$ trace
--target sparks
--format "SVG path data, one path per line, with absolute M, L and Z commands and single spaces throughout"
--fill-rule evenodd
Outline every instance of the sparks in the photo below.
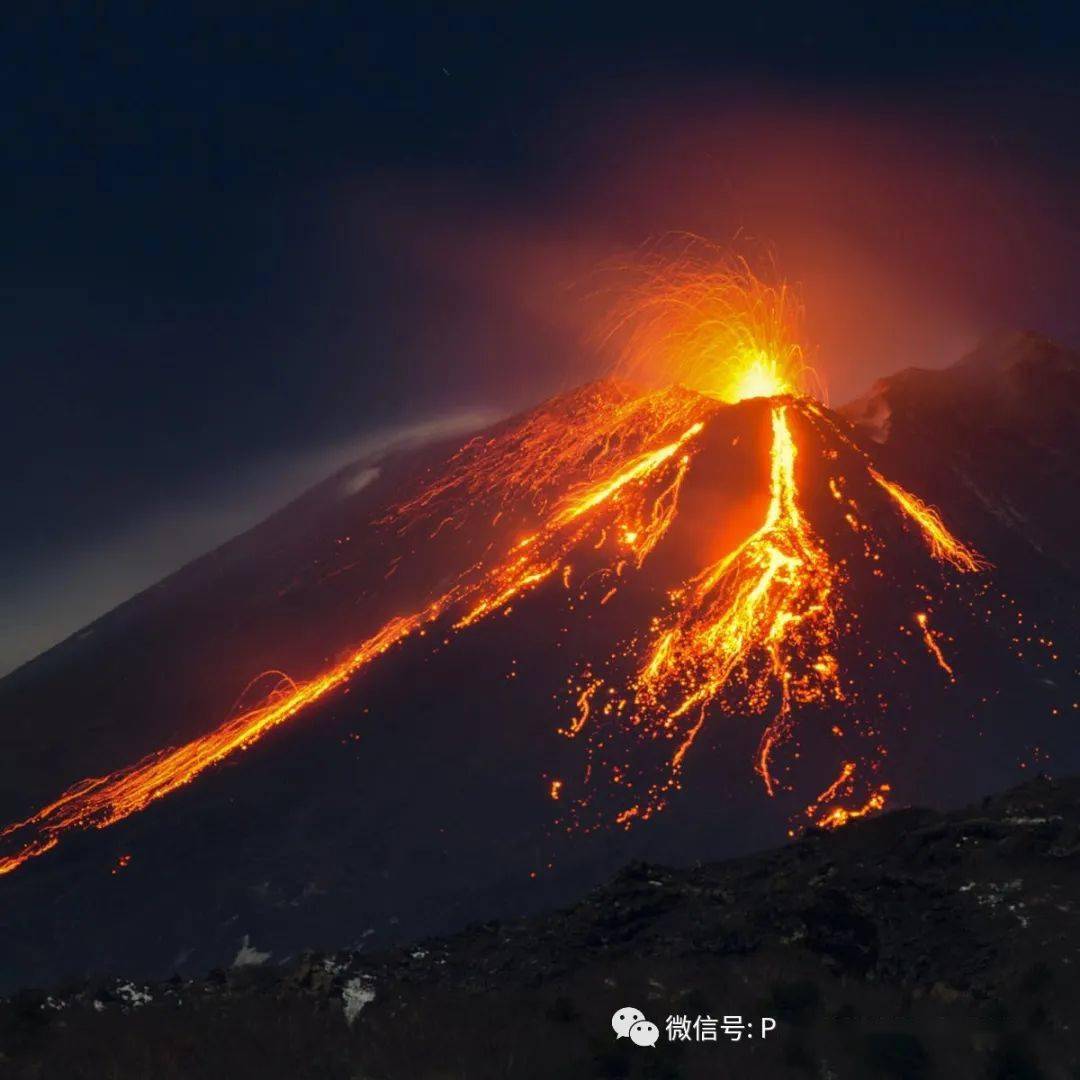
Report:
M 659 627 L 631 685 L 637 701 L 636 722 L 654 730 L 669 730 L 686 715 L 695 719 L 670 760 L 672 775 L 661 791 L 675 786 L 683 760 L 700 731 L 706 709 L 735 684 L 739 690 L 728 706 L 734 711 L 764 712 L 775 702 L 775 709 L 761 737 L 755 766 L 770 796 L 778 785 L 770 766 L 773 751 L 789 736 L 795 708 L 809 703 L 842 702 L 844 697 L 835 660 L 836 608 L 833 597 L 842 577 L 800 510 L 796 477 L 796 448 L 789 421 L 789 405 L 778 403 L 771 406 L 770 497 L 763 524 L 732 551 L 677 591 L 677 606 L 670 620 Z
M 836 738 L 843 732 L 830 713 L 849 707 L 852 675 L 841 663 L 842 626 L 851 579 L 843 558 L 834 557 L 800 490 L 800 461 L 821 452 L 819 424 L 836 426 L 830 414 L 807 395 L 815 380 L 799 341 L 800 303 L 787 284 L 767 284 L 743 262 L 707 264 L 695 250 L 672 262 L 643 261 L 638 282 L 605 329 L 606 338 L 622 340 L 619 375 L 657 384 L 652 390 L 620 383 L 585 388 L 469 441 L 370 527 L 438 555 L 455 532 L 468 526 L 484 532 L 470 565 L 446 565 L 442 585 L 414 608 L 373 628 L 338 661 L 304 680 L 273 671 L 255 680 L 243 706 L 208 733 L 108 774 L 79 781 L 53 801 L 0 831 L 0 876 L 56 847 L 67 834 L 109 827 L 195 780 L 204 771 L 314 708 L 387 653 L 438 628 L 443 643 L 492 617 L 517 617 L 519 605 L 554 579 L 570 612 L 586 600 L 609 613 L 623 605 L 623 586 L 669 536 L 713 419 L 725 405 L 758 397 L 768 422 L 768 500 L 759 525 L 719 559 L 691 563 L 643 627 L 633 628 L 613 654 L 591 658 L 567 684 L 572 716 L 558 732 L 586 746 L 585 784 L 602 770 L 622 802 L 605 820 L 627 829 L 662 810 L 707 723 L 719 716 L 755 719 L 755 770 L 769 797 L 792 789 L 793 783 L 778 757 L 808 710 L 818 709 Z M 919 531 L 932 557 L 946 569 L 969 575 L 990 565 L 947 529 L 937 511 L 877 472 L 863 451 L 841 434 L 868 476 Z M 805 807 L 802 820 L 831 829 L 884 808 L 890 789 L 861 760 L 844 761 L 839 776 Z M 663 747 L 662 771 L 640 786 L 623 758 L 593 769 L 615 730 Z M 860 538 L 867 563 L 879 560 L 885 547 L 847 493 L 846 482 L 828 478 L 830 501 Z M 951 680 L 957 678 L 923 612 L 914 615 L 928 653 Z M 569 778 L 550 781 L 547 795 L 571 816 L 580 805 Z M 407 556 L 400 549 L 389 562 L 388 580 Z M 714 523 L 699 521 L 695 531 L 707 532 Z
M 607 464 L 607 471 L 572 486 L 552 507 L 537 531 L 511 545 L 506 554 L 478 573 L 461 575 L 448 589 L 414 612 L 390 619 L 339 663 L 308 681 L 293 681 L 280 672 L 267 674 L 275 680 L 273 688 L 256 706 L 230 718 L 214 730 L 179 747 L 162 751 L 107 776 L 83 780 L 25 819 L 6 826 L 0 834 L 15 850 L 0 859 L 0 876 L 53 848 L 64 834 L 112 825 L 189 783 L 207 769 L 258 740 L 334 692 L 378 658 L 442 618 L 456 614 L 451 629 L 461 631 L 506 608 L 511 601 L 542 584 L 564 565 L 567 552 L 608 533 L 634 536 L 635 558 L 639 563 L 655 546 L 673 522 L 678 492 L 691 458 L 682 450 L 704 430 L 704 421 L 694 420 L 663 445 L 627 455 L 640 441 L 644 419 L 652 420 L 652 437 L 665 434 L 690 412 L 708 413 L 707 404 L 688 396 L 660 393 L 622 404 L 616 410 L 628 427 L 618 440 L 610 429 L 596 432 L 584 426 L 576 449 L 567 448 L 566 427 L 550 423 L 549 438 L 563 456 L 589 462 L 594 475 L 598 456 Z M 537 482 L 530 461 L 518 462 L 521 486 Z M 410 513 L 425 513 L 432 500 L 420 497 L 410 505 Z M 627 558 L 621 545 L 617 545 L 617 565 Z M 434 486 L 447 491 L 442 480 Z
M 853 820 L 865 817 L 884 808 L 887 797 L 891 789 L 889 784 L 881 784 L 862 805 L 854 807 L 835 806 L 830 809 L 816 821 L 817 827 L 828 829 L 838 829 Z
M 988 569 L 989 565 L 981 555 L 957 539 L 946 527 L 937 511 L 897 484 L 888 480 L 872 467 L 869 471 L 874 481 L 886 491 L 905 515 L 919 527 L 934 557 L 949 564 L 962 573 L 972 573 Z
M 937 640 L 937 636 L 930 628 L 928 624 L 928 615 L 924 612 L 915 614 L 915 621 L 920 629 L 927 648 L 939 666 L 949 677 L 951 681 L 955 682 L 955 675 L 953 669 L 946 660 Z
M 806 393 L 819 383 L 800 342 L 803 307 L 797 292 L 786 283 L 765 281 L 744 259 L 732 259 L 699 238 L 691 237 L 677 256 L 646 250 L 620 269 L 623 294 L 602 329 L 602 338 L 621 347 L 617 371 L 625 377 L 665 385 L 675 382 L 730 403 L 751 398 Z

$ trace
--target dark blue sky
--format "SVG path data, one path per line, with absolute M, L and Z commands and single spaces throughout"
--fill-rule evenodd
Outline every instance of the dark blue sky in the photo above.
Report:
M 647 204 L 604 190 L 623 154 L 648 162 L 653 141 L 635 126 L 655 101 L 667 108 L 663 139 L 678 127 L 684 104 L 724 106 L 727 130 L 739 132 L 738 115 L 813 106 L 818 119 L 854 109 L 868 138 L 889 128 L 893 153 L 912 130 L 932 133 L 933 155 L 960 148 L 968 170 L 985 159 L 989 173 L 1018 169 L 987 192 L 972 191 L 984 225 L 998 213 L 1029 261 L 1017 281 L 993 280 L 965 308 L 954 335 L 942 333 L 939 361 L 968 333 L 1002 316 L 1075 341 L 1076 315 L 1059 301 L 1080 283 L 1049 256 L 1040 280 L 1042 233 L 1012 210 L 1026 183 L 1045 216 L 1074 201 L 1077 160 L 1077 28 L 1067 6 L 930 6 L 892 18 L 869 10 L 757 5 L 704 18 L 660 7 L 641 20 L 620 6 L 545 6 L 501 15 L 454 15 L 393 5 L 262 5 L 259 17 L 202 17 L 105 3 L 73 13 L 6 18 L 2 64 L 4 267 L 2 287 L 6 525 L 0 562 L 1 670 L 263 510 L 276 475 L 286 498 L 296 456 L 310 463 L 371 429 L 476 403 L 512 408 L 573 377 L 581 327 L 550 317 L 553 293 L 611 238 L 632 245 L 659 229 L 709 226 L 699 206 L 681 217 L 653 191 Z M 974 282 L 998 249 L 977 236 L 960 264 L 924 257 L 942 275 L 968 265 Z M 768 240 L 790 228 L 744 199 L 734 224 Z M 912 252 L 888 247 L 905 212 L 887 218 L 875 256 L 901 266 Z M 931 173 L 882 197 L 912 207 L 943 174 Z M 512 300 L 500 290 L 509 249 L 526 261 Z M 692 152 L 714 160 L 721 151 L 699 136 Z M 710 173 L 709 195 L 722 205 L 725 187 Z M 836 229 L 825 205 L 812 228 Z M 885 369 L 906 354 L 882 345 Z M 196 507 L 217 523 L 195 526 Z M 599 220 L 596 240 L 580 239 Z

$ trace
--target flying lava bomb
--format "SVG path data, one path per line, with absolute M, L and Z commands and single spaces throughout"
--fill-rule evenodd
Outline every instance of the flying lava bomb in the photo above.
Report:
M 468 441 L 364 527 L 399 548 L 386 574 L 451 534 L 468 533 L 470 556 L 440 567 L 441 587 L 361 637 L 343 657 L 308 679 L 268 672 L 251 683 L 272 688 L 204 734 L 102 776 L 88 777 L 0 832 L 0 873 L 9 873 L 81 830 L 107 828 L 195 780 L 200 774 L 353 683 L 362 691 L 362 672 L 405 641 L 425 634 L 446 645 L 488 619 L 528 619 L 530 598 L 544 590 L 563 590 L 568 620 L 616 607 L 618 594 L 654 561 L 675 569 L 643 622 L 617 627 L 615 639 L 570 662 L 553 728 L 582 748 L 579 773 L 540 779 L 556 808 L 555 825 L 569 832 L 631 826 L 661 811 L 680 787 L 685 762 L 707 726 L 756 724 L 758 746 L 752 762 L 764 797 L 792 800 L 791 827 L 836 827 L 881 809 L 896 797 L 889 771 L 893 672 L 919 663 L 946 690 L 964 676 L 950 649 L 964 619 L 983 619 L 992 568 L 979 552 L 951 531 L 943 514 L 881 472 L 845 420 L 830 411 L 802 338 L 798 291 L 704 247 L 691 245 L 674 257 L 645 256 L 625 267 L 625 288 L 599 335 L 619 350 L 612 378 L 566 394 Z M 762 446 L 743 445 L 761 479 L 741 535 L 719 548 L 734 526 L 695 501 L 693 566 L 667 549 L 689 485 L 710 480 L 713 444 L 735 409 Z M 914 574 L 891 568 L 899 547 L 916 552 Z M 887 617 L 863 618 L 869 598 Z

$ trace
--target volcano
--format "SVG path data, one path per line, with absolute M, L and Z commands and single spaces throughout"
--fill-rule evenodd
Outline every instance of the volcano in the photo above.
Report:
M 265 522 L 134 599 L 0 683 L 9 750 L 0 802 L 0 925 L 8 984 L 108 969 L 152 976 L 311 947 L 382 943 L 452 929 L 472 920 L 533 911 L 571 898 L 633 856 L 674 863 L 747 852 L 810 828 L 838 828 L 886 808 L 916 803 L 954 805 L 1038 769 L 1075 770 L 1075 525 L 1078 357 L 1032 337 L 999 339 L 946 372 L 903 372 L 838 412 L 782 383 L 751 357 L 749 393 L 732 400 L 683 384 L 649 387 L 615 378 L 581 386 L 457 445 L 435 446 L 343 470 Z

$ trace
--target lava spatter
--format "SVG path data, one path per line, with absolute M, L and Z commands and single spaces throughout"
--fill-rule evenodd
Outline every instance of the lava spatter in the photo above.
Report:
M 832 559 L 800 507 L 796 468 L 797 450 L 789 413 L 801 407 L 791 398 L 770 399 L 769 501 L 762 524 L 731 551 L 672 592 L 669 614 L 654 621 L 650 638 L 624 688 L 612 692 L 632 699 L 628 722 L 642 737 L 674 743 L 664 776 L 650 784 L 638 800 L 614 816 L 616 824 L 624 825 L 656 814 L 679 783 L 680 770 L 712 707 L 731 714 L 769 715 L 756 752 L 755 767 L 770 797 L 779 785 L 770 766 L 774 750 L 789 738 L 799 710 L 810 705 L 843 707 L 846 698 L 836 653 L 843 568 Z M 592 700 L 603 680 L 587 683 L 566 733 L 576 736 L 585 725 Z M 623 657 L 635 650 L 629 644 L 619 651 Z
M 772 749 L 789 733 L 793 707 L 812 701 L 843 700 L 835 656 L 836 606 L 833 598 L 841 575 L 800 510 L 795 475 L 796 450 L 788 420 L 788 404 L 774 404 L 771 411 L 770 498 L 764 523 L 738 547 L 686 585 L 673 623 L 660 631 L 635 682 L 639 705 L 649 720 L 667 725 L 713 701 L 738 674 L 743 702 L 754 712 L 764 708 L 778 688 L 780 705 L 762 735 L 756 766 L 770 795 L 775 787 L 769 766 Z M 677 769 L 687 747 L 682 745 L 672 762 Z M 748 662 L 756 650 L 762 663 L 752 668 Z
M 452 619 L 451 630 L 462 630 L 506 609 L 510 603 L 557 572 L 571 551 L 585 544 L 604 548 L 614 575 L 626 564 L 640 565 L 674 521 L 679 488 L 690 464 L 691 445 L 702 430 L 711 403 L 691 395 L 659 393 L 620 402 L 616 409 L 626 431 L 613 418 L 597 432 L 581 428 L 575 448 L 568 428 L 551 423 L 547 428 L 553 455 L 577 464 L 588 462 L 587 479 L 576 478 L 549 507 L 536 531 L 511 545 L 501 556 L 459 573 L 453 584 L 416 611 L 390 619 L 339 662 L 312 679 L 298 683 L 281 675 L 272 691 L 257 706 L 233 716 L 207 734 L 176 748 L 166 749 L 107 776 L 82 780 L 27 818 L 9 825 L 0 832 L 10 851 L 0 858 L 0 876 L 53 848 L 64 834 L 112 825 L 196 779 L 206 769 L 253 743 L 337 690 L 377 658 L 444 617 Z M 512 439 L 510 450 L 497 445 L 484 461 L 491 472 L 537 493 L 538 473 L 518 458 L 519 450 Z M 435 495 L 392 513 L 393 521 L 439 502 Z M 640 451 L 648 418 L 652 435 L 669 440 Z M 445 492 L 445 480 L 434 486 Z
M 564 777 L 546 784 L 568 827 L 582 826 L 596 786 L 608 781 L 620 804 L 599 821 L 628 827 L 665 807 L 702 732 L 715 721 L 757 723 L 753 768 L 769 796 L 792 792 L 795 783 L 776 767 L 776 756 L 811 721 L 840 738 L 836 715 L 849 713 L 872 695 L 859 682 L 880 653 L 858 666 L 845 644 L 861 604 L 850 561 L 859 558 L 877 578 L 890 553 L 872 514 L 847 493 L 856 484 L 919 529 L 924 560 L 949 574 L 972 575 L 987 569 L 986 560 L 947 529 L 939 513 L 882 475 L 850 439 L 851 476 L 827 475 L 836 456 L 831 414 L 807 395 L 814 381 L 796 332 L 800 307 L 788 286 L 763 284 L 743 263 L 714 269 L 686 260 L 667 267 L 652 266 L 608 330 L 626 337 L 621 374 L 663 384 L 647 390 L 624 383 L 587 387 L 469 441 L 418 487 L 384 512 L 369 527 L 401 542 L 387 577 L 419 547 L 441 552 L 441 534 L 466 529 L 482 554 L 442 568 L 443 587 L 362 637 L 342 659 L 305 681 L 274 674 L 270 692 L 204 735 L 103 776 L 84 779 L 35 812 L 0 831 L 0 875 L 55 847 L 67 834 L 110 826 L 190 783 L 209 768 L 309 711 L 391 650 L 437 626 L 444 641 L 500 615 L 514 617 L 529 596 L 550 583 L 583 607 L 586 593 L 574 587 L 575 566 L 586 565 L 603 582 L 595 603 L 606 606 L 627 578 L 644 571 L 682 518 L 686 489 L 710 477 L 710 457 L 702 448 L 721 409 L 762 407 L 768 417 L 767 506 L 757 526 L 719 559 L 704 558 L 667 593 L 645 624 L 619 628 L 621 643 L 595 640 L 572 687 L 572 715 L 557 730 L 586 744 L 581 793 Z M 862 757 L 849 755 L 835 783 L 813 782 L 802 818 L 830 828 L 883 808 L 891 788 L 880 777 L 883 753 L 876 741 Z M 799 464 L 808 462 L 859 543 L 854 557 L 813 517 Z M 924 651 L 952 679 L 958 677 L 926 615 L 915 615 Z M 665 748 L 657 769 L 620 758 L 624 735 Z M 696 534 L 720 529 L 720 521 L 698 520 Z
M 975 573 L 989 568 L 989 563 L 977 552 L 951 534 L 936 510 L 896 483 L 889 481 L 872 467 L 869 472 L 874 481 L 886 491 L 906 517 L 917 525 L 925 539 L 934 558 L 947 562 L 960 573 Z

